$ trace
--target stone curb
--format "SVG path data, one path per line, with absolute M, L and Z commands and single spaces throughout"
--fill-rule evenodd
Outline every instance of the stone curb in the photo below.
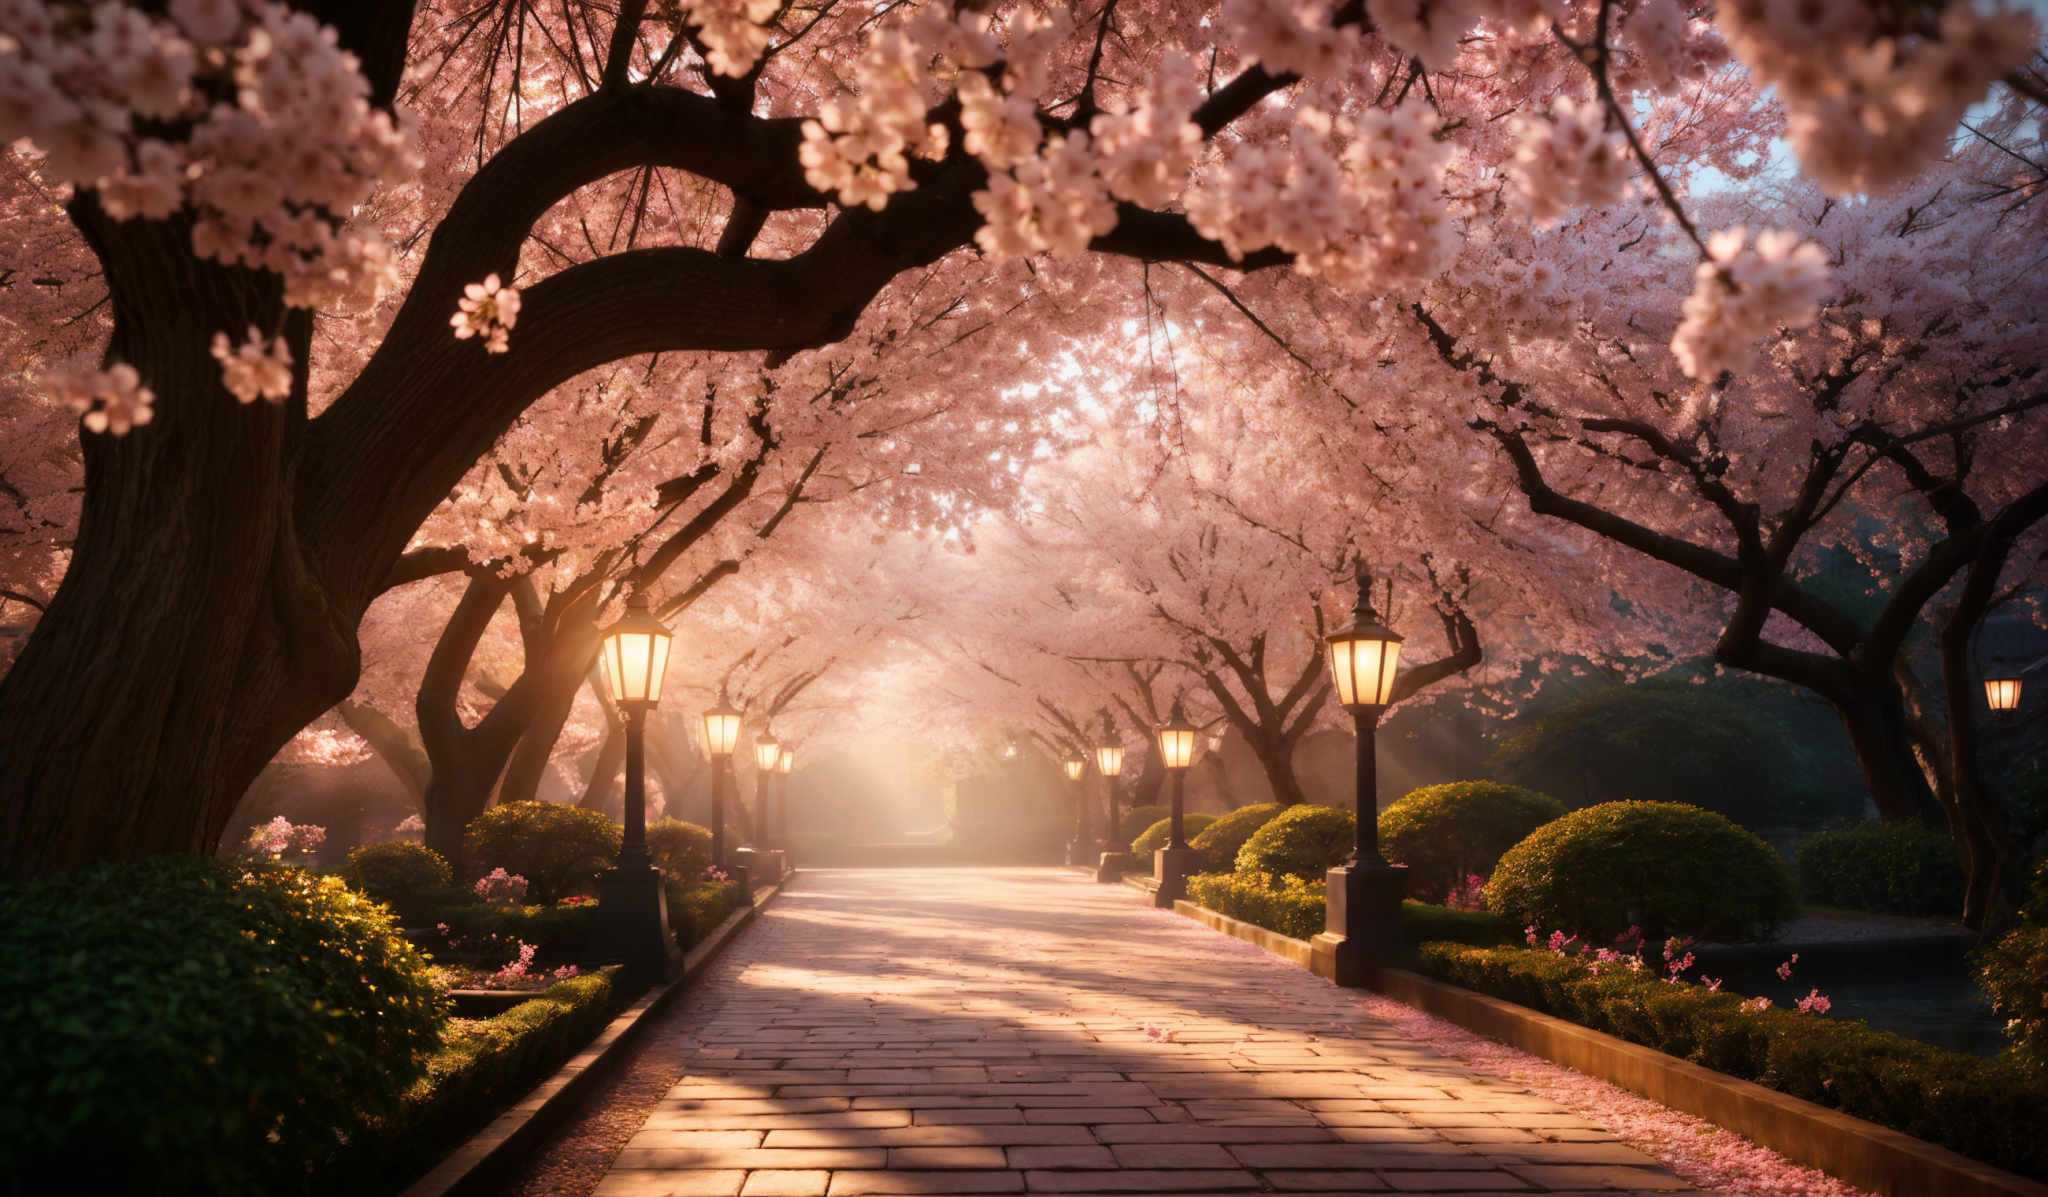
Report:
M 1493 1039 L 1712 1122 L 1799 1163 L 1885 1197 L 2048 1197 L 2048 1187 L 1917 1138 L 1537 1011 L 1404 970 L 1386 968 L 1373 977 L 1373 988 L 1379 993 Z M 1182 900 L 1174 911 L 1325 976 L 1311 945 Z
M 646 1026 L 666 1010 L 700 975 L 749 922 L 795 879 L 794 869 L 778 884 L 757 890 L 752 907 L 731 913 L 714 931 L 685 955 L 681 979 L 643 993 L 609 1022 L 590 1044 L 533 1088 L 524 1097 L 450 1152 L 428 1173 L 401 1191 L 401 1197 L 458 1197 L 495 1191 L 512 1168 L 556 1127 L 575 1102 L 621 1064 Z

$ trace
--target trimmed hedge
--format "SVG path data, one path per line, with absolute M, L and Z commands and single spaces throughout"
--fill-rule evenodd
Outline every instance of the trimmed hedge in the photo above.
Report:
M 692 882 L 700 880 L 712 862 L 712 836 L 710 831 L 701 825 L 671 818 L 662 818 L 650 822 L 646 828 L 646 842 L 653 861 L 669 877 Z
M 1169 837 L 1171 820 L 1170 815 L 1154 823 L 1132 841 L 1130 850 L 1133 854 L 1148 858 L 1159 849 L 1165 847 Z M 1197 835 L 1215 821 L 1215 816 L 1203 813 L 1183 813 L 1183 832 L 1191 845 Z
M 412 841 L 396 840 L 358 846 L 350 852 L 344 874 L 349 884 L 363 895 L 388 906 L 408 925 L 423 918 L 436 907 L 454 904 L 462 900 L 453 886 L 453 873 L 449 864 L 438 852 Z
M 671 877 L 664 883 L 672 936 L 685 952 L 702 941 L 727 917 L 742 905 L 741 888 L 738 882 L 685 881 Z
M 1949 834 L 1916 821 L 1887 823 L 1867 822 L 1846 828 L 1820 832 L 1803 842 L 1796 853 L 1802 898 L 1812 904 L 1905 915 L 1954 916 L 1960 913 L 1966 882 L 1957 847 Z
M 1263 803 L 1239 808 L 1218 818 L 1199 835 L 1190 838 L 1191 845 L 1205 852 L 1209 870 L 1227 872 L 1234 870 L 1237 857 L 1245 842 L 1261 827 L 1285 809 L 1278 803 Z
M 547 801 L 516 801 L 488 809 L 468 826 L 463 846 L 479 877 L 500 866 L 529 880 L 528 898 L 538 905 L 552 905 L 593 881 L 599 872 L 615 863 L 622 841 L 622 825 L 599 812 Z
M 1416 788 L 1383 810 L 1378 817 L 1378 839 L 1388 860 L 1408 866 L 1407 886 L 1410 896 L 1432 902 L 1440 901 L 1470 875 L 1488 877 L 1503 854 L 1541 826 L 1567 813 L 1562 801 L 1532 789 L 1485 780 L 1467 780 Z
M 1308 939 L 1321 932 L 1325 924 L 1325 881 L 1319 878 L 1312 882 L 1290 875 L 1273 876 L 1241 873 L 1198 874 L 1187 879 L 1189 899 L 1212 911 L 1299 939 Z
M 193 857 L 166 856 L 0 886 L 0 1097 L 1 1152 L 9 1175 L 63 1177 L 67 1191 L 230 1195 L 298 1192 L 319 1181 L 347 1138 L 394 1111 L 440 1042 L 446 1002 L 431 980 L 427 961 L 397 933 L 385 908 L 330 878 L 278 866 L 250 868 Z
M 2044 857 L 2034 871 L 2030 898 L 2020 912 L 2022 922 L 1977 955 L 1976 976 L 1996 1012 L 2008 1019 L 2005 1028 L 2011 1060 L 2039 1076 L 2048 1077 L 2048 857 Z
M 1518 943 L 1522 938 L 1522 932 L 1506 918 L 1486 912 L 1462 910 L 1410 900 L 1403 903 L 1402 914 L 1404 935 L 1408 944 L 1417 945 L 1435 942 L 1447 942 L 1487 947 Z
M 558 906 L 508 906 L 484 904 L 442 908 L 433 917 L 449 928 L 441 941 L 446 946 L 436 954 L 455 960 L 495 966 L 505 961 L 514 941 L 534 944 L 540 963 L 574 962 L 588 943 L 598 916 L 595 903 Z
M 1160 804 L 1147 804 L 1126 809 L 1119 816 L 1118 841 L 1129 845 L 1154 823 L 1170 814 L 1170 808 Z
M 398 1112 L 363 1136 L 354 1155 L 358 1172 L 348 1185 L 359 1192 L 379 1179 L 394 1189 L 428 1168 L 451 1147 L 489 1121 L 581 1050 L 605 1027 L 623 1003 L 617 985 L 620 968 L 614 966 L 556 984 L 488 1020 L 450 1019 L 444 1047 L 427 1061 L 425 1074 L 406 1091 Z
M 1537 829 L 1502 856 L 1486 886 L 1487 909 L 1519 922 L 1591 936 L 1604 943 L 1638 924 L 1653 943 L 1675 934 L 1726 942 L 1756 938 L 1797 913 L 1790 872 L 1776 853 L 1758 837 L 1710 811 L 1675 803 L 1613 802 L 1574 811 Z
M 1990 1060 L 1953 1052 L 1853 1022 L 1777 1008 L 1745 1012 L 1742 996 L 1688 984 L 1671 985 L 1649 970 L 1639 973 L 1611 965 L 1595 976 L 1582 960 L 1531 948 L 1487 948 L 1429 942 L 1421 947 L 1421 970 L 1439 979 L 1553 1015 L 1948 1147 L 1971 1158 L 2032 1177 L 2048 1179 L 2048 1086 L 2008 1060 Z
M 1308 880 L 1320 880 L 1329 869 L 1345 861 L 1355 844 L 1356 826 L 1352 812 L 1318 805 L 1299 804 L 1289 807 L 1264 824 L 1246 840 L 1235 861 L 1236 871 L 1244 873 L 1289 874 Z

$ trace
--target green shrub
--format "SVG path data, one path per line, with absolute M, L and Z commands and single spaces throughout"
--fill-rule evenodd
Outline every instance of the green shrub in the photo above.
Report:
M 687 881 L 671 877 L 665 881 L 665 892 L 672 935 L 683 949 L 687 950 L 703 940 L 727 917 L 743 904 L 740 885 L 736 882 Z
M 1402 916 L 1405 941 L 1412 945 L 1434 942 L 1452 942 L 1480 946 L 1494 946 L 1519 942 L 1522 934 L 1509 920 L 1488 912 L 1461 910 L 1409 900 L 1402 903 Z
M 1122 812 L 1119 819 L 1119 843 L 1129 844 L 1154 823 L 1170 814 L 1169 807 L 1157 804 L 1148 804 L 1130 808 Z
M 574 962 L 582 958 L 598 917 L 595 903 L 587 903 L 552 906 L 512 906 L 485 904 L 442 908 L 434 913 L 440 924 L 447 928 L 441 939 L 446 948 L 435 951 L 438 958 L 495 967 L 516 955 L 518 943 L 531 943 L 537 948 L 536 962 L 545 965 Z
M 671 818 L 662 818 L 649 823 L 646 829 L 647 846 L 655 864 L 669 877 L 693 881 L 701 879 L 712 862 L 712 836 L 708 829 L 700 825 Z
M 1190 838 L 1191 845 L 1205 852 L 1207 856 L 1207 867 L 1210 871 L 1227 872 L 1234 870 L 1237 856 L 1243 845 L 1257 830 L 1285 809 L 1279 803 L 1263 803 L 1237 809 L 1218 818 L 1199 835 Z
M 503 804 L 485 812 L 469 825 L 463 845 L 478 876 L 500 867 L 526 878 L 530 884 L 527 897 L 536 904 L 551 905 L 592 881 L 598 873 L 615 862 L 621 846 L 622 826 L 601 813 L 546 801 L 522 801 Z
M 1798 848 L 1797 862 L 1802 898 L 1809 903 L 1860 910 L 1912 915 L 1958 915 L 1966 881 L 1955 842 L 1948 834 L 1915 821 L 1887 823 L 1867 822 L 1843 829 L 1819 832 Z
M 424 1073 L 405 1093 L 399 1110 L 367 1132 L 356 1146 L 348 1188 L 358 1192 L 397 1189 L 533 1087 L 588 1043 L 612 1018 L 620 1004 L 617 966 L 560 982 L 489 1020 L 450 1019 L 444 1046 L 426 1061 Z
M 2038 1074 L 2048 1075 L 2048 926 L 2024 925 L 2007 932 L 1977 956 L 1976 976 L 1995 1011 L 2006 1019 L 2005 1031 L 2012 1059 Z
M 1647 802 L 1612 802 L 1575 811 L 1536 830 L 1502 856 L 1486 888 L 1487 909 L 1516 921 L 1584 935 L 1604 943 L 1637 924 L 1653 942 L 1675 933 L 1725 942 L 1753 938 L 1791 917 L 1797 909 L 1788 868 L 1761 839 L 1712 812 L 1685 805 Z
M 1484 948 L 1433 942 L 1421 948 L 1421 970 L 1445 981 L 1536 1009 L 1925 1139 L 1995 1166 L 2037 1177 L 2048 1177 L 2048 1086 L 2013 1063 L 1955 1053 L 1855 1022 L 1798 1013 L 1790 1009 L 1744 1010 L 1742 996 L 1665 982 L 1651 969 L 1640 973 L 1610 965 L 1596 975 L 1582 959 L 1522 948 Z
M 1489 877 L 1501 855 L 1539 827 L 1565 814 L 1566 808 L 1561 801 L 1532 789 L 1490 781 L 1477 780 L 1444 783 L 1415 789 L 1386 808 L 1378 815 L 1378 836 L 1387 859 L 1407 866 L 1407 892 L 1425 901 L 1438 902 L 1472 875 Z
M 1274 876 L 1239 872 L 1194 875 L 1188 878 L 1189 897 L 1201 907 L 1298 939 L 1309 939 L 1324 929 L 1326 902 L 1324 880 L 1308 881 L 1293 875 Z
M 453 873 L 447 861 L 438 853 L 418 843 L 396 840 L 358 846 L 350 852 L 344 874 L 350 886 L 370 898 L 388 905 L 404 922 L 417 922 L 436 906 L 453 904 L 457 897 L 452 885 Z
M 62 1176 L 68 1189 L 83 1192 L 259 1194 L 302 1190 L 336 1154 L 340 1139 L 391 1113 L 438 1043 L 445 1007 L 422 956 L 395 932 L 388 911 L 333 878 L 280 867 L 249 869 L 193 857 L 160 857 L 139 863 L 107 864 L 0 889 L 0 1110 L 10 1174 Z
M 1166 846 L 1169 837 L 1171 820 L 1170 815 L 1152 824 L 1131 842 L 1131 853 L 1149 859 L 1157 850 Z M 1191 845 L 1195 837 L 1215 821 L 1215 816 L 1203 813 L 1183 813 L 1183 833 Z
M 1329 868 L 1345 861 L 1355 844 L 1356 826 L 1352 812 L 1318 805 L 1300 804 L 1288 808 L 1269 820 L 1247 839 L 1234 861 L 1236 872 L 1288 874 L 1309 880 L 1322 879 Z

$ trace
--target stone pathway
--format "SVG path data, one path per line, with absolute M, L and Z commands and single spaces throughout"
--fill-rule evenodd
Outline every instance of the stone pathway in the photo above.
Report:
M 806 871 L 725 954 L 652 1042 L 678 1077 L 616 1154 L 594 1192 L 600 1197 L 712 1194 L 769 1197 L 1016 1193 L 1666 1192 L 1695 1190 L 1599 1126 L 1511 1082 L 1473 1072 L 1359 1013 L 1357 996 L 1190 920 L 1149 908 L 1132 890 L 1052 869 Z

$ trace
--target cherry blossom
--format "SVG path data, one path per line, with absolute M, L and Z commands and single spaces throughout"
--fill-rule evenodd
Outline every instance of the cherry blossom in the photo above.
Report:
M 279 403 L 290 395 L 292 383 L 292 357 L 285 339 L 277 336 L 266 346 L 258 330 L 251 325 L 246 340 L 239 346 L 232 346 L 226 333 L 215 333 L 211 353 L 221 364 L 224 385 L 241 403 L 250 403 L 260 398 Z
M 45 380 L 45 384 L 57 399 L 79 413 L 82 424 L 91 432 L 123 436 L 136 427 L 149 424 L 154 417 L 155 394 L 141 380 L 136 368 L 126 363 L 116 363 L 104 370 L 72 369 L 53 371 Z
M 456 313 L 449 319 L 457 339 L 480 337 L 487 352 L 497 354 L 509 350 L 509 332 L 516 324 L 520 306 L 520 294 L 517 289 L 503 285 L 495 272 L 480 282 L 466 285 Z

